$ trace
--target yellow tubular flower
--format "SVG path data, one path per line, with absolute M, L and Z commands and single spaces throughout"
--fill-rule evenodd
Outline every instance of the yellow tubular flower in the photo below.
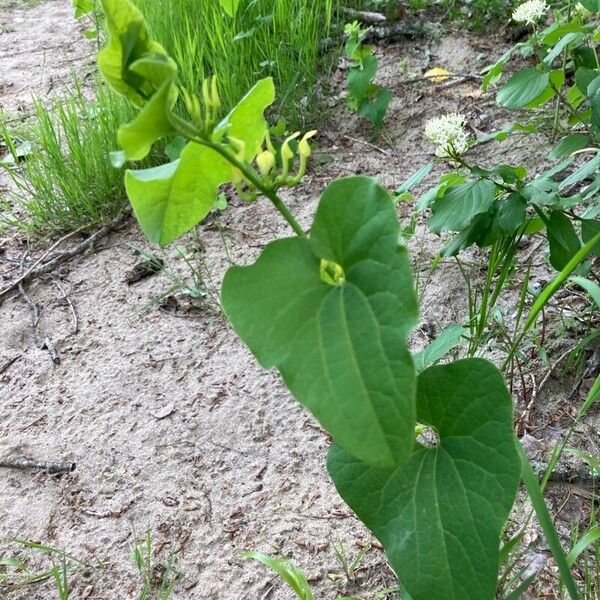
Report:
M 200 102 L 196 94 L 192 94 L 185 89 L 181 89 L 182 95 L 186 109 L 193 122 L 197 127 L 202 128 L 202 114 Z
M 221 102 L 218 90 L 217 77 L 213 76 L 211 84 L 211 95 L 212 105 L 216 113 L 221 109 Z
M 305 134 L 301 140 L 298 145 L 298 153 L 301 159 L 306 159 L 310 157 L 312 153 L 312 150 L 308 142 L 309 139 L 313 137 L 317 134 L 317 130 L 312 130 Z
M 268 175 L 276 164 L 276 159 L 274 154 L 269 150 L 265 150 L 257 156 L 256 160 L 259 170 L 263 177 Z
M 282 177 L 286 178 L 289 172 L 290 162 L 294 157 L 294 153 L 289 145 L 291 141 L 299 137 L 301 132 L 296 132 L 289 136 L 284 142 L 281 148 L 281 155 L 283 163 L 282 173 Z

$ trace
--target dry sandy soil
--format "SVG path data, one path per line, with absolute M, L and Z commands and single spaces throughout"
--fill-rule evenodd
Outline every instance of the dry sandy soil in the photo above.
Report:
M 238 559 L 241 551 L 256 549 L 289 557 L 308 574 L 317 598 L 332 599 L 343 593 L 370 599 L 380 589 L 394 586 L 394 577 L 376 544 L 367 554 L 354 582 L 347 581 L 332 545 L 338 538 L 353 556 L 372 538 L 340 500 L 323 467 L 329 440 L 313 419 L 290 397 L 276 373 L 263 372 L 216 309 L 168 313 L 152 301 L 172 284 L 165 273 L 129 286 L 124 277 L 139 259 L 132 249 L 156 250 L 147 244 L 132 221 L 96 246 L 95 251 L 62 267 L 56 274 L 78 314 L 78 328 L 61 292 L 49 279 L 31 284 L 28 292 L 42 310 L 40 333 L 51 340 L 61 359 L 54 365 L 47 351 L 34 347 L 29 306 L 17 295 L 0 306 L 0 458 L 12 455 L 75 461 L 77 468 L 71 475 L 55 476 L 3 469 L 0 473 L 0 538 L 34 539 L 64 549 L 91 565 L 103 566 L 71 575 L 71 597 L 104 600 L 137 598 L 141 582 L 128 553 L 134 537 L 152 530 L 157 560 L 174 561 L 181 574 L 172 597 L 208 600 L 287 599 L 292 593 L 260 565 Z M 483 132 L 496 126 L 491 102 L 481 100 L 476 80 L 446 87 L 401 85 L 408 76 L 397 66 L 400 60 L 415 74 L 430 66 L 442 66 L 460 73 L 474 73 L 500 51 L 489 39 L 446 36 L 442 39 L 407 42 L 381 49 L 381 78 L 394 92 L 386 135 L 394 147 L 380 139 L 370 143 L 365 125 L 347 112 L 341 98 L 321 136 L 314 169 L 303 185 L 287 195 L 290 206 L 308 227 L 321 189 L 335 177 L 360 171 L 375 177 L 392 189 L 427 160 L 430 151 L 421 134 L 425 119 L 440 112 L 459 111 L 468 115 L 470 123 Z M 0 106 L 14 114 L 28 110 L 31 92 L 46 95 L 68 87 L 70 68 L 85 72 L 94 49 L 80 37 L 81 26 L 73 21 L 69 0 L 53 0 L 32 8 L 4 8 L 0 0 Z M 451 262 L 433 272 L 429 266 L 441 243 L 420 224 L 410 246 L 422 284 L 422 322 L 413 339 L 416 348 L 422 347 L 434 333 L 465 316 L 465 288 Z M 247 206 L 235 201 L 219 221 L 233 261 L 249 263 L 269 240 L 288 233 L 285 224 L 264 202 Z M 540 454 L 570 420 L 568 410 L 556 411 L 570 389 L 551 380 L 534 411 L 533 444 Z M 214 225 L 201 228 L 203 256 L 217 285 L 229 262 L 220 231 Z M 23 246 L 12 236 L 0 242 L 0 282 L 15 278 Z M 56 593 L 48 583 L 8 593 L 7 600 L 55 598 Z M 582 518 L 586 499 L 571 492 L 561 515 L 567 522 Z M 531 530 L 531 556 L 543 565 L 547 555 L 543 544 Z M 581 426 L 583 438 L 598 432 L 596 417 Z M 15 546 L 6 542 L 0 549 L 0 559 L 19 553 Z M 518 385 L 515 391 L 518 415 L 525 409 Z M 341 90 L 345 72 L 339 70 L 332 83 Z M 166 253 L 173 268 L 182 272 L 172 250 Z M 508 297 L 501 306 L 508 316 L 513 311 Z M 531 367 L 531 376 L 542 378 L 545 370 Z M 409 217 L 409 207 L 400 207 L 401 218 Z

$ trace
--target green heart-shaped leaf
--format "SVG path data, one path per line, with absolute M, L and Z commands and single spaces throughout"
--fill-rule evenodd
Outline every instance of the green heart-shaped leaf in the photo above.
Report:
M 417 320 L 417 307 L 406 249 L 398 247 L 399 223 L 389 194 L 371 179 L 364 177 L 351 177 L 331 183 L 322 196 L 309 240 L 298 236 L 269 243 L 255 264 L 248 267 L 233 267 L 226 273 L 222 293 L 223 308 L 236 330 L 265 368 L 278 368 L 294 396 L 310 410 L 341 446 L 368 464 L 392 467 L 406 460 L 413 446 L 415 373 L 405 338 Z M 323 259 L 333 265 L 337 278 L 322 276 Z
M 513 503 L 520 480 L 520 462 L 512 426 L 512 403 L 501 373 L 489 362 L 479 359 L 466 359 L 447 365 L 429 368 L 418 377 L 417 414 L 418 421 L 434 427 L 439 437 L 438 446 L 428 448 L 417 445 L 408 462 L 394 469 L 379 469 L 367 466 L 334 444 L 330 450 L 328 469 L 341 496 L 380 540 L 400 580 L 414 600 L 492 600 L 496 588 L 499 559 L 499 537 Z

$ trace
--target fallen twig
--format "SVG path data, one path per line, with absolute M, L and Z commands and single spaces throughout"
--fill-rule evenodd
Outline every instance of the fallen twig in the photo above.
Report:
M 381 24 L 387 22 L 386 16 L 381 13 L 368 11 L 363 11 L 345 7 L 343 7 L 342 10 L 343 14 L 350 19 L 358 21 L 369 24 Z
M 15 355 L 15 356 L 7 360 L 4 364 L 0 365 L 0 374 L 2 374 L 13 364 L 22 357 L 20 356 L 22 355 Z
M 83 227 L 75 231 L 69 233 L 58 240 L 40 257 L 39 257 L 29 269 L 20 275 L 18 279 L 2 290 L 0 290 L 0 301 L 3 299 L 4 295 L 15 289 L 21 282 L 26 281 L 31 274 L 40 263 L 45 259 L 61 244 L 65 241 L 83 230 Z
M 76 334 L 79 332 L 79 321 L 77 312 L 73 303 L 71 299 L 61 284 L 58 278 L 54 275 L 50 278 L 53 283 L 59 290 L 63 296 L 71 312 L 72 318 L 73 333 Z
M 19 288 L 19 284 L 27 282 L 37 277 L 50 273 L 59 265 L 84 252 L 88 249 L 95 243 L 107 235 L 120 224 L 123 223 L 130 214 L 130 211 L 124 211 L 110 223 L 105 226 L 75 246 L 55 256 L 42 265 L 36 267 L 41 261 L 37 261 L 35 265 L 13 282 L 0 291 L 0 304 L 10 294 Z M 78 232 L 76 231 L 58 241 L 45 255 L 42 259 L 48 256 L 52 249 L 67 238 Z
M 47 461 L 41 461 L 33 459 L 29 459 L 24 457 L 16 457 L 14 458 L 8 458 L 0 461 L 0 468 L 8 468 L 24 470 L 37 470 L 46 472 L 50 474 L 65 473 L 69 473 L 74 471 L 76 467 L 76 463 L 68 461 L 61 462 Z

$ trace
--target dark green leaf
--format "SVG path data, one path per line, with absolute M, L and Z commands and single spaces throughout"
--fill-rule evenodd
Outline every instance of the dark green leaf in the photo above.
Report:
M 577 87 L 583 95 L 587 96 L 587 90 L 589 85 L 594 79 L 600 75 L 600 71 L 595 69 L 591 69 L 584 67 L 580 67 L 575 74 L 575 79 Z
M 369 120 L 377 130 L 381 127 L 390 102 L 392 99 L 392 93 L 388 90 L 380 87 L 375 94 L 367 99 L 364 99 L 359 108 L 358 112 Z
M 479 359 L 468 359 L 428 369 L 418 377 L 417 412 L 418 421 L 435 428 L 439 437 L 439 445 L 431 448 L 416 446 L 408 462 L 394 469 L 377 469 L 363 464 L 335 444 L 330 450 L 328 469 L 340 494 L 383 544 L 390 562 L 402 583 L 415 600 L 481 600 L 494 598 L 499 561 L 499 538 L 513 503 L 519 483 L 521 466 L 512 426 L 512 403 L 501 373 L 489 362 Z
M 397 188 L 395 193 L 399 195 L 403 194 L 410 191 L 415 187 L 419 185 L 431 171 L 433 168 L 435 163 L 432 161 L 430 161 L 411 175 L 408 179 Z
M 570 175 L 562 181 L 560 182 L 559 189 L 561 191 L 565 190 L 572 186 L 585 180 L 596 173 L 600 167 L 600 153 L 597 153 L 592 159 L 585 163 Z
M 548 239 L 550 247 L 550 263 L 558 271 L 562 270 L 579 250 L 581 248 L 581 244 L 570 219 L 563 212 L 553 210 L 547 223 Z
M 600 0 L 580 0 L 580 3 L 589 11 L 593 13 L 597 13 L 600 12 Z
M 567 157 L 576 152 L 590 146 L 591 141 L 589 136 L 582 134 L 572 134 L 563 138 L 558 145 L 554 147 L 547 157 L 551 160 L 558 160 Z
M 497 221 L 500 229 L 506 234 L 513 234 L 524 221 L 526 217 L 526 211 L 527 201 L 521 194 L 513 193 L 497 203 L 499 204 L 497 215 Z
M 593 219 L 581 219 L 581 234 L 583 242 L 586 244 L 592 240 L 596 235 L 600 233 L 600 221 Z M 596 255 L 600 255 L 600 244 L 591 251 Z
M 321 198 L 309 240 L 297 237 L 278 240 L 269 244 L 254 264 L 247 267 L 233 267 L 226 273 L 222 294 L 223 308 L 234 328 L 265 368 L 277 367 L 293 395 L 309 409 L 340 445 L 369 464 L 390 466 L 403 463 L 412 449 L 414 425 L 414 367 L 406 345 L 406 336 L 416 322 L 417 308 L 406 250 L 397 245 L 400 228 L 394 207 L 388 193 L 368 177 L 351 177 L 335 181 L 328 187 Z M 345 275 L 334 285 L 327 283 L 321 275 L 322 258 L 338 265 Z
M 444 231 L 459 231 L 468 226 L 476 215 L 487 212 L 492 205 L 495 197 L 496 187 L 494 183 L 488 180 L 480 179 L 449 188 L 442 197 L 436 200 L 432 206 L 433 215 L 428 220 L 429 227 L 438 234 Z
M 583 33 L 579 32 L 569 32 L 562 37 L 547 54 L 543 61 L 545 65 L 551 66 L 553 62 L 565 49 L 570 44 L 580 40 L 583 36 Z
M 349 90 L 349 97 L 356 100 L 358 103 L 357 107 L 360 106 L 360 102 L 368 95 L 371 82 L 376 75 L 378 64 L 376 57 L 372 55 L 365 57 L 362 67 L 356 66 L 351 68 L 349 72 L 347 81 Z

